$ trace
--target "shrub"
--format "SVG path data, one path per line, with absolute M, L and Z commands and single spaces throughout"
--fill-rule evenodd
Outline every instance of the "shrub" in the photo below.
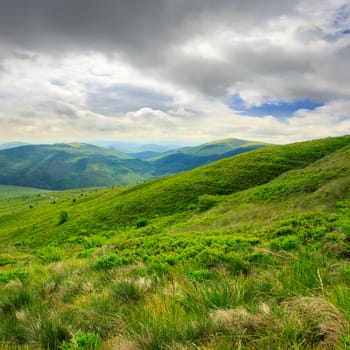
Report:
M 205 249 L 198 254 L 196 258 L 196 261 L 201 265 L 208 268 L 213 267 L 219 263 L 223 261 L 223 253 L 220 251 L 216 249 Z
M 94 248 L 97 247 L 101 247 L 103 244 L 105 240 L 101 237 L 97 236 L 93 236 L 89 237 L 83 237 L 82 242 L 83 247 L 86 249 Z
M 92 350 L 99 349 L 102 347 L 102 343 L 101 339 L 99 335 L 94 333 L 81 333 L 79 332 L 75 334 L 75 342 L 63 342 L 59 347 L 60 350 Z
M 79 259 L 83 258 L 87 258 L 92 257 L 94 250 L 92 247 L 91 249 L 89 249 L 79 252 L 76 256 L 76 258 L 80 258 Z
M 145 218 L 139 218 L 136 222 L 136 228 L 140 228 L 144 227 L 148 225 L 148 220 Z
M 38 249 L 36 252 L 37 257 L 44 263 L 48 263 L 60 261 L 63 259 L 63 250 L 57 247 L 53 246 L 49 246 Z
M 57 221 L 57 226 L 59 226 L 66 222 L 68 219 L 68 213 L 65 211 L 61 211 L 59 215 L 58 222 Z
M 115 253 L 110 253 L 108 254 L 103 256 L 99 258 L 95 261 L 94 266 L 96 269 L 103 270 L 111 269 L 118 266 L 125 264 L 128 262 L 126 258 L 117 256 Z
M 29 275 L 29 274 L 26 270 L 20 269 L 19 269 L 11 271 L 3 272 L 0 273 L 0 282 L 6 283 L 12 280 L 18 279 L 22 281 L 26 279 Z
M 270 245 L 272 249 L 277 250 L 291 250 L 296 249 L 299 242 L 297 237 L 293 236 L 285 236 L 287 237 L 282 236 L 271 241 Z

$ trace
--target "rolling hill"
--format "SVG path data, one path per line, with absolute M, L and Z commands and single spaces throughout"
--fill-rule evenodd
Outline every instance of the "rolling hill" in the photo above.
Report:
M 149 161 L 155 166 L 155 174 L 162 176 L 177 173 L 195 168 L 202 165 L 210 163 L 217 160 L 267 146 L 267 144 L 237 139 L 232 139 L 228 138 L 228 139 L 217 140 L 212 142 L 193 147 L 185 147 L 173 150 L 154 157 L 149 158 Z
M 131 183 L 135 183 L 150 178 L 152 169 L 148 163 L 133 159 L 124 154 L 114 151 L 86 144 L 58 144 L 54 145 L 35 145 L 23 146 L 0 151 L 0 183 L 4 184 L 33 187 L 58 190 L 62 189 L 86 187 L 93 187 L 113 185 L 125 185 Z
M 71 349 L 209 349 L 218 350 L 239 349 L 348 349 L 350 342 L 350 269 L 350 135 L 281 146 L 268 147 L 218 161 L 184 173 L 128 187 L 58 191 L 13 198 L 0 198 L 0 346 L 4 348 Z
M 39 194 L 47 192 L 47 190 L 38 189 L 36 188 L 25 187 L 6 185 L 0 185 L 0 199 L 8 199 L 13 197 L 33 195 L 35 194 Z
M 153 178 L 157 178 L 191 169 L 200 165 L 235 154 L 245 152 L 264 145 L 258 145 L 252 142 L 237 140 L 222 140 L 209 144 L 183 149 L 156 159 L 145 159 L 150 155 L 155 156 L 154 152 L 133 153 L 129 155 L 112 150 L 86 144 L 29 145 L 4 150 L 0 150 L 0 184 L 34 187 L 56 190 L 87 187 L 114 186 L 133 184 Z M 144 145 L 150 149 L 156 145 Z
M 0 143 L 0 150 L 13 148 L 21 146 L 28 145 L 27 143 L 21 142 L 10 142 L 6 143 Z

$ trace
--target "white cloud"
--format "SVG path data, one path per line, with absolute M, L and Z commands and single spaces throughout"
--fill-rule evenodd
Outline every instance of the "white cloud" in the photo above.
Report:
M 0 16 L 0 106 L 0 141 L 19 140 L 41 142 L 104 138 L 112 138 L 151 141 L 160 140 L 198 142 L 229 136 L 281 143 L 318 137 L 349 133 L 350 73 L 348 66 L 350 55 L 350 6 L 346 0 L 302 0 L 294 2 L 244 0 L 235 2 L 223 0 L 216 2 L 191 0 L 178 2 L 153 0 L 136 5 L 123 0 L 113 1 L 89 2 L 92 11 L 79 13 L 65 0 L 43 7 L 44 0 L 35 0 L 25 16 L 13 2 L 6 4 Z M 249 105 L 260 105 L 268 102 L 293 101 L 307 99 L 325 104 L 313 111 L 300 111 L 283 120 L 271 116 L 259 117 L 238 115 L 227 107 L 229 97 L 237 94 Z M 22 26 L 14 26 L 21 20 Z

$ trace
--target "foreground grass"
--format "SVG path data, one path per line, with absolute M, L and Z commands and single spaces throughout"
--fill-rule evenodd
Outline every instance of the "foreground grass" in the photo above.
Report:
M 137 229 L 130 229 L 109 238 L 102 233 L 83 237 L 75 242 L 76 255 L 69 257 L 60 247 L 46 247 L 29 254 L 26 261 L 14 262 L 15 252 L 0 255 L 1 268 L 0 277 L 0 337 L 2 343 L 44 349 L 238 349 L 261 349 L 268 348 L 291 349 L 346 349 L 349 343 L 350 299 L 350 265 L 348 261 L 350 254 L 350 211 L 348 202 L 332 214 L 301 215 L 260 231 L 253 229 L 247 232 L 213 232 L 207 235 L 198 235 L 162 233 L 150 234 L 148 226 Z

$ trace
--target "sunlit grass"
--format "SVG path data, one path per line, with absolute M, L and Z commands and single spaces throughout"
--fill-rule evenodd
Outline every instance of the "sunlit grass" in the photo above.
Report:
M 0 349 L 119 349 L 124 350 L 181 349 L 347 349 L 350 342 L 349 324 L 350 320 L 350 248 L 349 148 L 345 148 L 307 167 L 287 173 L 264 185 L 231 194 L 205 197 L 195 182 L 187 200 L 184 192 L 178 192 L 179 202 L 188 200 L 194 205 L 190 207 L 172 203 L 177 189 L 172 187 L 178 179 L 189 182 L 201 179 L 202 173 L 164 180 L 129 188 L 69 191 L 0 200 Z M 68 213 L 63 223 L 57 225 L 61 211 Z M 166 205 L 166 210 L 157 212 L 156 205 Z M 205 168 L 212 177 L 215 169 Z M 168 190 L 175 190 L 167 197 Z

